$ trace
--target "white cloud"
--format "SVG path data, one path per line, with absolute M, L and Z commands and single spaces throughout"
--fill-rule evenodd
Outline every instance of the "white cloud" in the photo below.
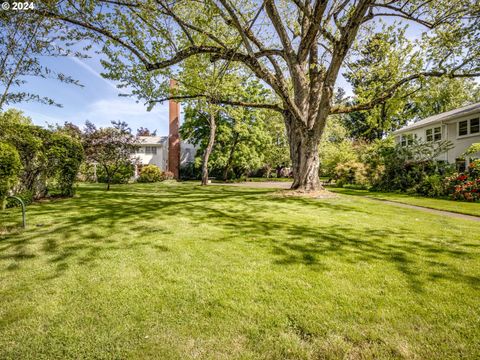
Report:
M 80 66 L 99 79 L 100 79 L 110 87 L 116 91 L 117 92 L 119 91 L 118 90 L 114 83 L 104 78 L 95 70 L 89 65 L 86 63 L 75 57 L 69 57 L 69 59 L 70 59 L 78 65 Z
M 62 124 L 67 121 L 82 127 L 87 119 L 99 127 L 111 126 L 111 121 L 124 121 L 134 130 L 141 127 L 145 127 L 153 130 L 158 129 L 158 135 L 168 135 L 168 102 L 157 106 L 152 111 L 148 112 L 142 103 L 136 103 L 133 99 L 127 98 L 108 98 L 95 101 L 91 103 L 81 112 L 66 111 L 66 108 L 60 108 L 44 107 L 47 111 L 43 113 L 32 110 L 27 106 L 16 106 L 15 108 L 22 110 L 25 114 L 33 119 L 34 123 L 41 126 L 45 126 L 57 124 Z

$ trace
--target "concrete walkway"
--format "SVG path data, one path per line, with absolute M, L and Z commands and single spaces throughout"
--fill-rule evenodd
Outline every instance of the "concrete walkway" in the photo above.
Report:
M 361 196 L 367 199 L 384 203 L 389 205 L 423 211 L 428 213 L 455 218 L 470 220 L 480 222 L 480 217 L 452 212 L 448 211 L 440 210 L 433 209 L 420 206 L 412 205 L 394 201 L 380 199 L 368 196 Z M 271 181 L 267 182 L 250 182 L 228 183 L 212 183 L 212 185 L 227 186 L 245 187 L 256 188 L 268 188 L 285 189 L 289 189 L 291 185 L 291 182 L 280 182 Z M 340 196 L 342 194 L 337 194 Z
M 387 200 L 380 199 L 367 196 L 365 198 L 376 201 L 399 207 L 413 209 L 439 215 L 469 220 L 480 222 L 480 217 L 452 212 L 448 211 L 434 209 L 413 205 Z

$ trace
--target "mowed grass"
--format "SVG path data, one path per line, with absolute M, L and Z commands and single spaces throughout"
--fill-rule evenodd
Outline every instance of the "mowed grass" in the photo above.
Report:
M 365 190 L 348 188 L 341 188 L 329 187 L 330 190 L 334 192 L 346 195 L 365 196 L 382 200 L 388 200 L 406 204 L 419 206 L 439 210 L 441 210 L 480 217 L 480 203 L 478 202 L 455 201 L 447 199 L 441 199 L 424 197 L 410 194 L 387 192 L 377 192 Z
M 101 186 L 81 185 L 77 198 L 35 204 L 28 208 L 28 230 L 0 234 L 0 359 L 9 359 L 353 359 L 451 359 L 480 357 L 480 231 L 478 222 L 443 217 L 423 212 L 395 207 L 360 197 L 343 196 L 321 200 L 273 196 L 273 190 L 220 186 L 202 187 L 189 184 L 117 185 L 108 193 Z M 19 208 L 0 214 L 1 227 L 6 228 L 19 219 Z

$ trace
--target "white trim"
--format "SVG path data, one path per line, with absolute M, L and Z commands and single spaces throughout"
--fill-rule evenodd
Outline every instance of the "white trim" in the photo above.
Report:
M 443 126 L 445 124 L 441 124 L 441 123 L 436 126 L 425 127 L 424 131 L 425 137 L 425 141 L 427 142 L 431 142 L 433 143 L 441 141 L 444 137 Z M 440 140 L 435 140 L 435 130 L 436 128 L 440 128 L 440 136 L 441 136 Z M 432 130 L 432 135 L 431 133 L 432 139 L 432 141 L 429 141 L 427 137 L 428 136 L 427 133 L 428 130 Z
M 415 130 L 434 125 L 440 123 L 453 123 L 457 121 L 461 120 L 465 118 L 472 118 L 480 115 L 480 103 L 477 103 L 438 114 L 428 117 L 416 122 L 414 122 L 404 126 L 403 127 L 392 132 L 393 135 L 398 135 L 402 133 Z M 471 108 L 471 110 L 466 111 L 467 108 Z

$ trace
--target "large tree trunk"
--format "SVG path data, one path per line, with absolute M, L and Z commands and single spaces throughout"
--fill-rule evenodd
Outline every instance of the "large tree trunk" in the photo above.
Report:
M 294 126 L 295 119 L 288 113 L 285 113 L 285 120 L 290 148 L 290 155 L 292 163 L 293 177 L 293 183 L 291 188 L 302 191 L 314 191 L 322 189 L 319 177 L 319 148 L 320 136 L 316 135 L 314 131 L 303 126 L 298 126 L 298 120 Z
M 213 111 L 210 111 L 210 119 L 209 123 L 210 129 L 209 140 L 206 148 L 203 155 L 202 164 L 202 180 L 201 184 L 203 185 L 207 185 L 208 183 L 208 161 L 214 145 L 216 129 L 215 114 Z

